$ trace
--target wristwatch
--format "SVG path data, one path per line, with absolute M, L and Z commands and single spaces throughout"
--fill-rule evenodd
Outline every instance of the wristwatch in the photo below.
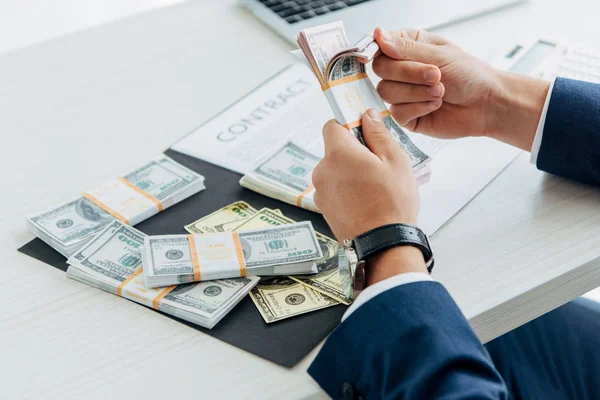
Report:
M 352 240 L 347 239 L 343 241 L 343 245 L 340 249 L 338 267 L 343 290 L 348 298 L 355 299 L 366 286 L 366 279 L 367 259 L 378 253 L 396 246 L 413 246 L 418 248 L 423 254 L 427 269 L 431 274 L 434 264 L 434 256 L 427 236 L 416 226 L 405 224 L 397 223 L 382 226 L 371 230 L 358 236 Z

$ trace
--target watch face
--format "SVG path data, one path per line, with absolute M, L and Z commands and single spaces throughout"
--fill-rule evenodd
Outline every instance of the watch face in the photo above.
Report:
M 339 251 L 338 264 L 338 268 L 341 286 L 343 292 L 347 298 L 351 298 L 352 292 L 352 267 L 351 263 L 350 258 L 354 258 L 352 254 L 348 254 L 352 250 L 348 250 L 341 246 L 340 245 Z

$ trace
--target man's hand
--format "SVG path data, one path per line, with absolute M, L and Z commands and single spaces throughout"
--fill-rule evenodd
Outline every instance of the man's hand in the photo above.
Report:
M 386 224 L 397 223 L 417 224 L 419 201 L 418 189 L 413 173 L 409 157 L 395 141 L 381 120 L 379 112 L 375 110 L 369 110 L 363 117 L 363 135 L 368 148 L 360 144 L 353 134 L 333 120 L 328 122 L 323 129 L 325 148 L 325 156 L 313 172 L 312 180 L 315 187 L 314 201 L 319 208 L 338 240 L 351 239 L 369 230 Z M 368 284 L 372 283 L 403 272 L 417 271 L 426 272 L 423 256 L 418 249 L 411 247 L 399 247 L 387 251 L 369 262 Z
M 526 150 L 530 150 L 548 89 L 548 83 L 540 80 L 507 73 L 497 70 L 439 36 L 420 30 L 402 30 L 389 33 L 378 27 L 373 34 L 382 52 L 373 62 L 373 71 L 383 79 L 378 86 L 378 92 L 386 102 L 392 104 L 390 110 L 396 121 L 411 130 L 442 138 L 455 138 L 467 136 L 490 136 Z

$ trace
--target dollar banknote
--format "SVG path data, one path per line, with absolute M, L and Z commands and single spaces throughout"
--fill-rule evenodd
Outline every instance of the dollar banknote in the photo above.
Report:
M 351 300 L 347 298 L 343 290 L 338 270 L 339 245 L 336 241 L 316 231 L 317 238 L 323 254 L 323 258 L 316 263 L 317 273 L 309 275 L 302 275 L 288 276 L 288 278 L 300 284 L 317 291 L 329 298 L 335 299 L 335 305 L 339 302 L 347 305 L 351 304 Z M 275 226 L 295 223 L 295 221 L 287 217 L 279 210 L 272 210 L 268 208 L 263 208 L 250 218 L 236 222 L 240 228 L 244 226 L 249 229 L 263 228 L 269 226 Z M 270 284 L 279 285 L 279 279 L 269 280 L 268 278 L 260 282 L 263 289 L 267 291 Z M 214 214 L 218 214 L 221 210 L 217 210 Z M 258 308 L 261 307 L 254 301 Z
M 335 299 L 336 304 L 339 302 L 349 305 L 351 301 L 344 293 L 338 270 L 339 245 L 336 241 L 316 231 L 317 238 L 323 254 L 323 258 L 316 263 L 317 274 L 288 276 L 288 278 L 300 284 L 317 291 L 329 298 Z M 244 226 L 249 229 L 252 229 L 296 223 L 295 221 L 287 217 L 279 210 L 272 210 L 268 208 L 263 208 L 250 218 L 237 222 L 240 229 Z M 265 291 L 270 284 L 278 285 L 279 280 L 267 280 L 261 281 L 261 285 Z M 261 307 L 255 302 L 259 308 Z
M 225 232 L 229 231 L 229 224 L 234 224 L 251 216 L 256 214 L 257 210 L 244 201 L 239 201 L 228 205 L 190 224 L 185 226 L 185 229 L 192 234 L 218 232 Z
M 160 155 L 148 163 L 128 174 L 122 177 L 127 181 L 143 191 L 161 202 L 163 208 L 167 208 L 175 204 L 188 197 L 192 194 L 197 193 L 199 188 L 204 188 L 204 177 L 194 172 L 164 155 Z
M 314 187 L 312 183 L 312 174 L 315 167 L 320 162 L 321 158 L 307 151 L 294 143 L 289 142 L 252 171 L 244 175 L 240 181 L 240 185 L 263 195 L 283 201 L 290 204 L 314 211 L 318 211 L 313 199 Z
M 375 56 L 377 46 L 371 34 L 363 38 L 354 46 L 350 46 L 342 21 L 340 21 L 309 28 L 301 31 L 297 40 L 301 51 L 295 54 L 306 61 L 321 84 L 326 97 L 338 122 L 351 130 L 361 143 L 365 144 L 361 124 L 361 114 L 369 108 L 374 108 L 381 111 L 384 123 L 399 144 L 411 158 L 413 171 L 422 183 L 426 182 L 430 173 L 428 166 L 430 158 L 414 144 L 408 135 L 396 122 L 391 116 L 385 105 L 367 76 L 363 58 Z M 336 81 L 345 83 L 333 88 L 332 82 Z M 343 89 L 345 84 L 349 90 Z
M 351 304 L 351 300 L 346 296 L 338 273 L 339 251 L 339 244 L 334 240 L 316 231 L 317 238 L 324 258 L 316 262 L 316 273 L 308 275 L 299 275 L 289 276 L 289 278 L 298 282 L 306 285 L 336 300 L 345 304 Z M 246 228 L 251 229 L 267 225 L 271 225 L 275 226 L 295 223 L 295 221 L 283 215 L 279 215 L 267 208 L 263 208 L 250 218 L 242 223 L 238 228 L 242 229 Z
M 159 287 L 186 282 L 226 278 L 250 275 L 274 275 L 303 274 L 315 272 L 315 261 L 322 259 L 322 252 L 310 220 L 293 224 L 263 227 L 256 229 L 238 229 L 235 233 L 229 232 L 207 234 L 147 236 L 144 242 L 143 263 L 145 267 L 144 278 L 147 287 Z
M 80 197 L 48 211 L 27 217 L 27 226 L 30 231 L 67 258 L 84 245 L 95 235 L 117 218 L 125 219 L 116 207 L 110 207 L 105 203 L 110 202 L 116 203 L 132 214 L 126 216 L 133 222 L 138 222 L 147 218 L 162 210 L 167 208 L 204 189 L 204 177 L 186 168 L 163 154 L 146 164 L 121 178 L 110 181 L 96 188 L 86 192 Z
M 62 254 L 67 257 L 83 245 L 94 235 L 100 231 L 114 219 L 111 215 L 87 199 L 80 197 L 65 204 L 43 213 L 28 217 L 27 222 L 28 230 L 49 245 Z
M 68 259 L 69 267 L 66 274 L 71 278 L 103 290 L 126 298 L 209 329 L 213 327 L 251 290 L 258 281 L 257 277 L 247 277 L 195 283 L 158 289 L 146 288 L 143 283 L 142 252 L 145 234 L 119 221 L 113 221 L 101 232 Z
M 287 277 L 274 277 L 263 279 L 251 290 L 250 295 L 254 303 L 258 309 L 265 322 L 270 323 L 339 304 L 339 302 L 307 286 L 297 282 Z

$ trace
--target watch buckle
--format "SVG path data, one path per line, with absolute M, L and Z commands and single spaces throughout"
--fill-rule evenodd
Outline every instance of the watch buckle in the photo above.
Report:
M 353 275 L 352 286 L 352 299 L 356 299 L 357 296 L 364 290 L 366 286 L 365 262 L 366 261 L 362 260 L 357 262 Z
M 428 235 L 424 234 L 426 242 L 428 247 L 431 251 L 431 256 L 427 261 L 426 259 L 425 265 L 430 275 L 434 265 L 434 255 L 430 242 Z

